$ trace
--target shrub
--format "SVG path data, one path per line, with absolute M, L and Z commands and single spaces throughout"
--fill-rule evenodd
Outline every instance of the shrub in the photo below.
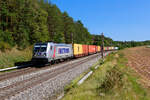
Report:
M 119 72 L 119 68 L 118 70 L 116 65 L 115 67 L 114 67 L 110 70 L 107 72 L 106 77 L 104 81 L 101 85 L 101 86 L 97 88 L 100 92 L 106 92 L 110 90 L 116 85 L 119 87 L 122 86 L 123 83 L 122 82 L 123 73 L 120 71 Z

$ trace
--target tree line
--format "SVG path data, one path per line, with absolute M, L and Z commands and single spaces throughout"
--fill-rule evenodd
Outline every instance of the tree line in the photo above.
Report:
M 26 47 L 33 44 L 37 42 L 41 42 L 52 41 L 58 43 L 72 43 L 72 42 L 76 43 L 91 44 L 92 37 L 88 30 L 83 24 L 80 20 L 74 21 L 74 19 L 73 18 L 69 16 L 67 12 L 61 12 L 59 8 L 56 5 L 44 0 L 0 0 L 0 38 L 1 44 L 5 44 L 4 43 L 8 45 L 13 46 L 17 45 L 19 47 Z
M 119 47 L 119 49 L 129 48 L 133 47 L 142 46 L 146 46 L 150 45 L 150 40 L 145 40 L 147 41 L 114 41 L 114 45 L 118 47 Z
M 129 48 L 133 47 L 142 46 L 150 45 L 150 40 L 142 41 L 115 41 L 108 37 L 104 37 L 104 45 L 107 46 L 112 46 L 119 47 L 119 49 Z M 93 44 L 96 45 L 101 45 L 102 43 L 102 39 L 101 41 L 102 37 L 101 35 L 92 35 L 93 37 Z
M 10 48 L 16 46 L 20 48 L 25 48 L 37 42 L 43 42 L 50 41 L 58 43 L 72 43 L 88 44 L 101 45 L 101 35 L 92 35 L 80 20 L 75 21 L 71 16 L 69 16 L 67 12 L 61 12 L 59 8 L 54 4 L 50 3 L 49 0 L 0 0 L 0 49 L 7 48 L 5 49 Z M 129 42 L 113 41 L 111 38 L 105 37 L 105 46 L 120 46 L 122 49 L 125 45 L 126 47 L 135 46 L 131 44 L 134 42 L 133 41 Z M 139 43 L 137 42 L 134 43 L 142 45 L 146 42 Z

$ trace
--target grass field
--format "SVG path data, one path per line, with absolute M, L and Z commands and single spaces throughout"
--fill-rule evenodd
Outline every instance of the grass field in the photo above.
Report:
M 105 61 L 103 65 L 98 68 L 98 70 L 95 70 L 93 75 L 88 78 L 83 84 L 79 86 L 75 85 L 68 91 L 66 91 L 66 93 L 63 99 L 64 100 L 150 100 L 150 96 L 149 92 L 150 92 L 148 88 L 144 88 L 140 81 L 141 79 L 140 75 L 134 71 L 131 67 L 127 66 L 128 65 L 128 61 L 126 56 L 125 55 L 124 51 L 119 51 L 118 53 L 114 53 L 108 56 Z
M 14 63 L 21 62 L 22 62 L 30 60 L 32 56 L 32 49 L 31 48 L 27 48 L 27 49 L 21 51 L 16 49 L 16 48 L 11 49 L 13 50 L 2 52 L 0 50 L 0 69 L 7 68 L 8 67 L 12 67 L 16 64 Z

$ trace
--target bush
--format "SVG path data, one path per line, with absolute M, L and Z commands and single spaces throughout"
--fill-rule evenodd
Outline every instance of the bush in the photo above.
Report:
M 122 82 L 123 73 L 120 71 L 118 71 L 120 70 L 116 68 L 119 66 L 116 66 L 114 67 L 110 70 L 107 72 L 106 77 L 104 81 L 101 85 L 102 86 L 98 87 L 98 90 L 101 92 L 106 92 L 110 90 L 116 85 L 119 87 L 122 86 L 123 83 Z

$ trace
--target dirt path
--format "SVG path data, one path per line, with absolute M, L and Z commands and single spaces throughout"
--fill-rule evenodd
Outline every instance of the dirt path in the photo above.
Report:
M 142 78 L 142 83 L 146 86 L 150 87 L 150 48 L 142 47 L 137 47 L 133 48 L 130 48 L 123 51 L 126 56 L 128 60 L 128 65 L 132 67 L 138 74 L 139 72 L 139 74 Z

